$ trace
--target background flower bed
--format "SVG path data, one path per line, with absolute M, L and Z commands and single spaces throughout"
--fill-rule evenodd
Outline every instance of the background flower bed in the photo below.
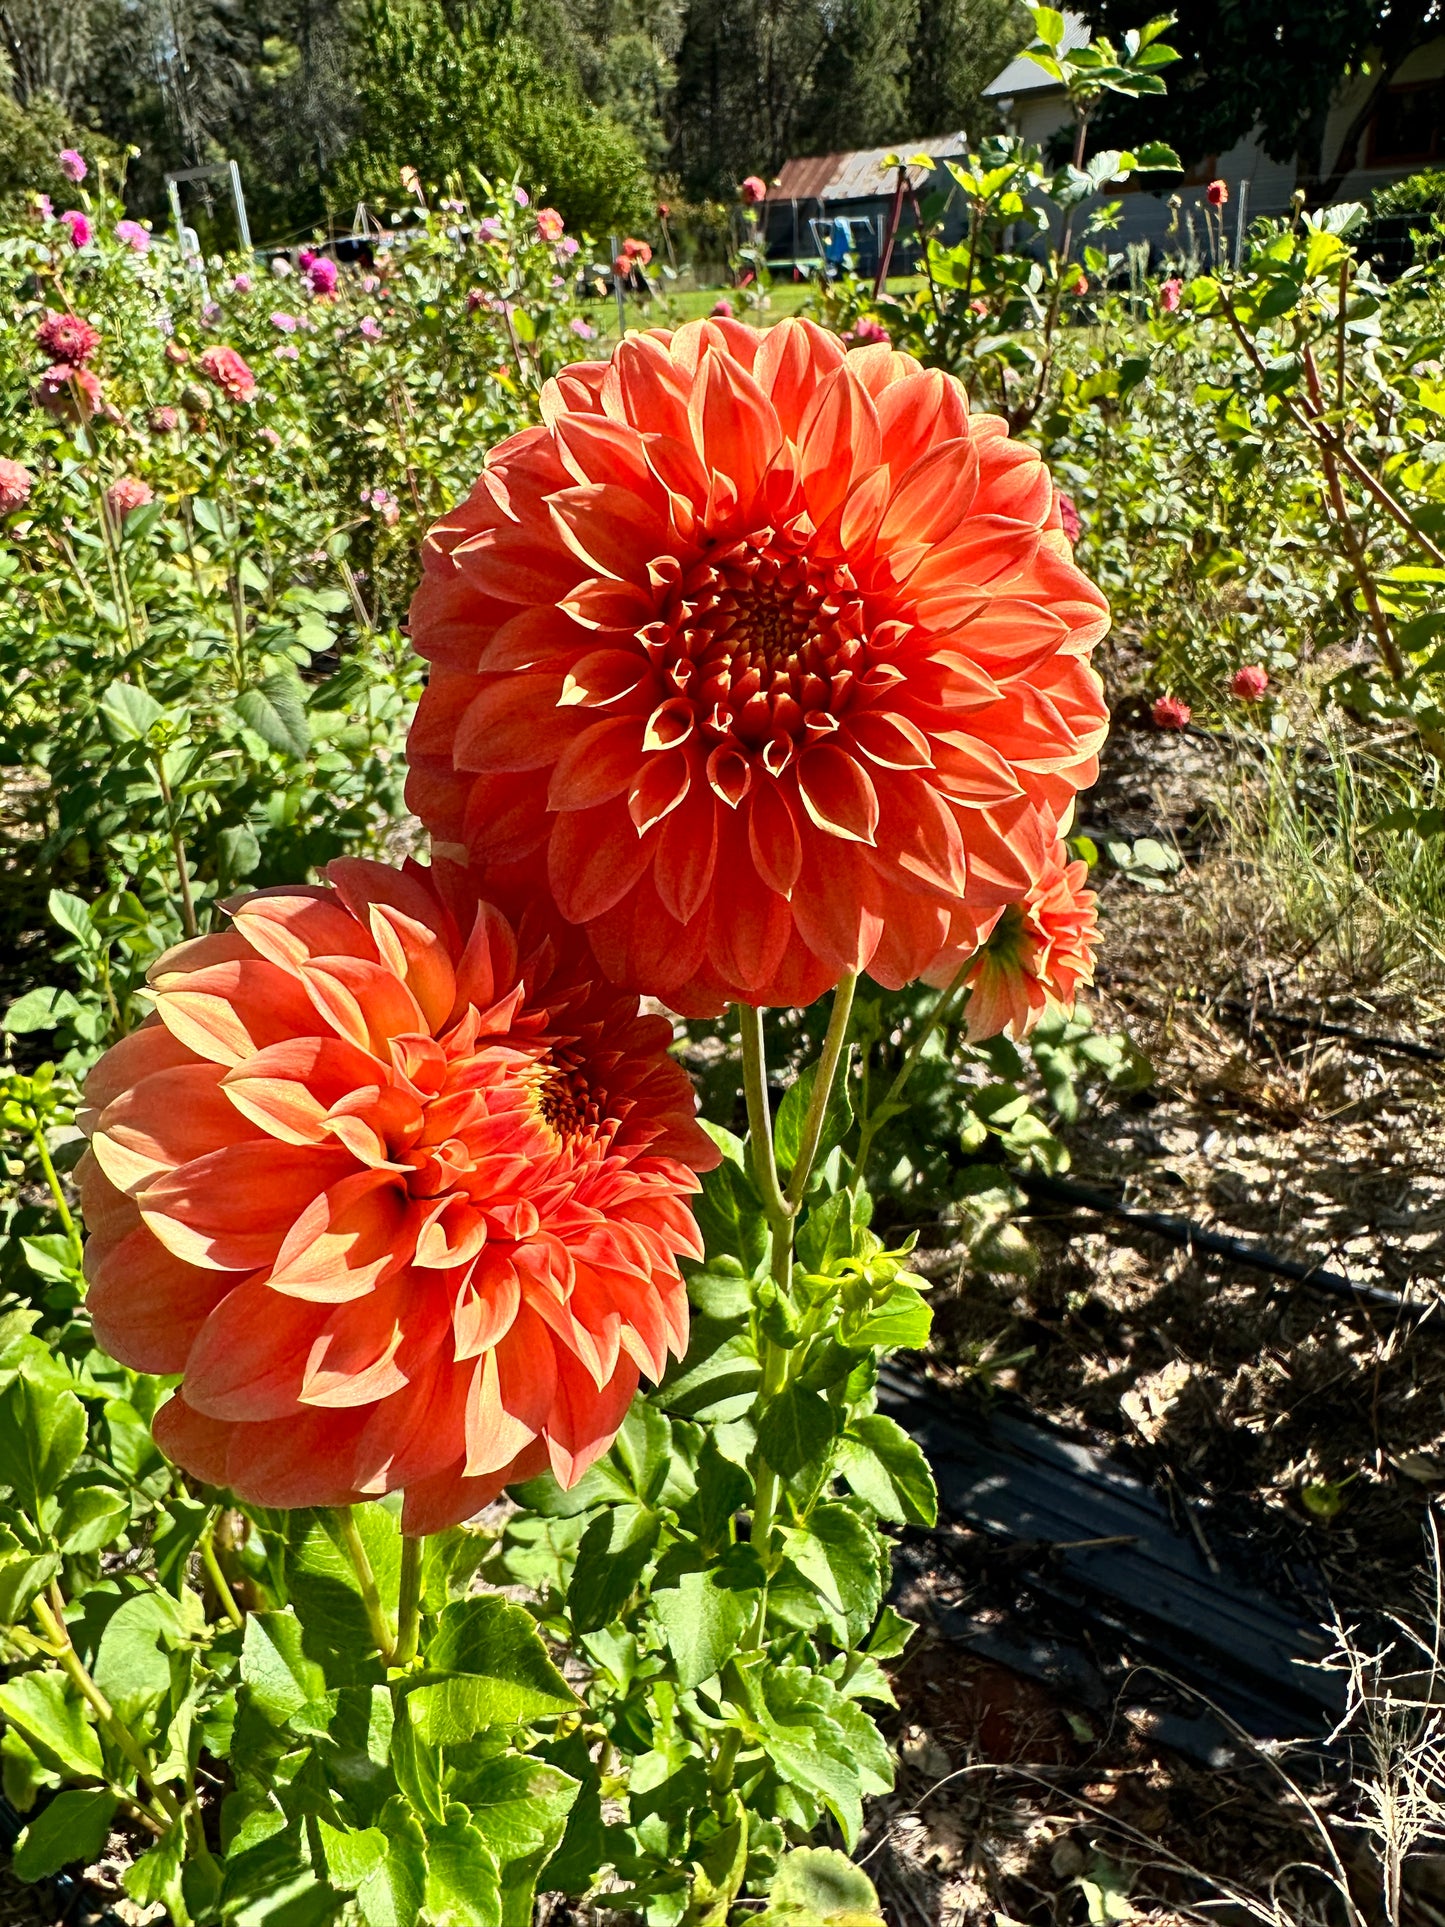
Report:
M 5 900 L 15 971 L 7 1028 L 20 1070 L 11 1092 L 5 1283 L 105 1392 L 106 1453 L 136 1452 L 132 1476 L 156 1477 L 123 1408 L 143 1415 L 155 1390 L 89 1353 L 67 1234 L 43 1185 L 42 1152 L 67 1162 L 69 1075 L 83 1067 L 126 1013 L 151 957 L 182 933 L 182 868 L 196 915 L 233 886 L 289 878 L 341 851 L 382 848 L 397 834 L 397 751 L 418 681 L 401 626 L 421 527 L 470 482 L 481 449 L 532 418 L 538 378 L 579 351 L 566 259 L 536 237 L 531 213 L 506 194 L 471 213 L 499 230 L 478 236 L 458 207 L 431 215 L 375 276 L 268 277 L 245 263 L 212 272 L 213 313 L 163 245 L 144 253 L 114 231 L 115 207 L 88 204 L 95 239 L 76 250 L 66 226 L 34 222 L 5 242 L 16 323 L 5 339 L 4 451 L 30 474 L 30 495 L 7 518 L 7 835 L 14 853 Z M 1082 510 L 1081 554 L 1106 578 L 1120 618 L 1112 694 L 1125 721 L 1163 691 L 1187 696 L 1195 718 L 1184 738 L 1150 736 L 1146 792 L 1177 800 L 1142 812 L 1111 797 L 1083 817 L 1108 887 L 1144 941 L 1160 921 L 1139 910 L 1191 888 L 1178 867 L 1222 866 L 1279 917 L 1261 956 L 1333 959 L 1330 995 L 1389 993 L 1383 1013 L 1403 1026 L 1439 1007 L 1438 776 L 1414 725 L 1434 697 L 1432 580 L 1401 580 L 1404 620 L 1418 622 L 1421 703 L 1393 710 L 1340 566 L 1317 473 L 1217 317 L 1170 319 L 1098 289 L 1068 308 L 1058 383 L 1035 426 Z M 895 1146 L 888 1204 L 894 1221 L 943 1220 L 953 1247 L 950 1274 L 990 1275 L 1004 1307 L 1029 1301 L 1035 1256 L 1010 1214 L 1017 1203 L 1002 1157 L 1059 1162 L 1054 1140 L 968 1097 L 1019 1080 L 1069 1117 L 1076 1091 L 1140 1081 L 1126 1048 L 1053 1030 L 1031 1054 L 928 1064 L 928 1106 L 911 1142 Z M 1434 283 L 1426 278 L 1382 297 L 1379 324 L 1346 344 L 1372 399 L 1376 452 L 1434 528 Z M 46 361 L 35 332 L 67 299 L 96 325 L 100 410 L 79 436 L 32 403 Z M 965 1293 L 958 1361 L 987 1385 L 1024 1339 Z M 230 395 L 202 359 L 219 346 L 239 353 L 257 384 Z M 1242 662 L 1267 666 L 1271 694 L 1250 709 L 1228 687 Z M 737 1074 L 700 1029 L 694 1043 L 720 1097 Z M 909 999 L 864 1013 L 885 1047 Z M 124 515 L 101 498 L 130 481 L 151 491 Z M 1172 955 L 1151 980 L 1167 998 L 1188 975 Z M 1354 1468 L 1322 1457 L 1313 1482 L 1338 1485 Z M 1191 753 L 1207 762 L 1177 803 L 1179 767 Z M 1242 956 L 1240 983 L 1211 981 L 1219 995 L 1259 986 Z M 62 1065 L 59 1082 L 29 1077 L 47 1050 Z M 802 1060 L 807 1036 L 782 1024 L 777 1039 Z M 1413 1097 L 1422 1134 L 1434 1129 L 1428 1093 Z M 1212 941 L 1231 942 L 1238 916 L 1219 915 Z M 1306 1114 L 1326 1100 L 1305 1086 Z

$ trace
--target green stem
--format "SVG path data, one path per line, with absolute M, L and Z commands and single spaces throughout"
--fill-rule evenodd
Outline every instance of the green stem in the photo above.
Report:
M 396 1659 L 397 1642 L 392 1633 L 381 1599 L 374 1571 L 357 1527 L 353 1510 L 349 1505 L 334 1509 L 343 1543 L 356 1573 L 373 1641 L 385 1664 L 390 1665 Z M 403 1551 L 415 1541 L 403 1540 Z
M 841 979 L 835 992 L 830 1019 L 801 1136 L 798 1156 L 785 1196 L 785 1201 L 793 1215 L 799 1210 L 816 1156 L 840 1060 L 844 1050 L 857 981 L 856 972 Z
M 201 1536 L 200 1549 L 203 1566 L 210 1579 L 222 1609 L 238 1631 L 244 1628 L 244 1617 L 218 1559 L 213 1542 L 215 1515 L 211 1515 Z
M 419 1641 L 421 1578 L 424 1541 L 421 1537 L 402 1537 L 398 1609 L 398 1632 L 391 1664 L 398 1667 L 410 1666 L 416 1657 Z
M 32 1609 L 47 1639 L 55 1649 L 60 1665 L 96 1713 L 99 1725 L 135 1771 L 141 1784 L 147 1789 L 158 1813 L 169 1826 L 179 1817 L 180 1809 L 170 1792 L 153 1779 L 150 1762 L 132 1733 L 118 1718 L 105 1695 L 88 1672 L 71 1642 L 64 1618 L 63 1601 L 54 1586 L 50 1602 L 41 1595 L 32 1602 Z
M 954 1015 L 953 1003 L 956 997 L 961 1002 L 966 978 L 977 957 L 976 951 L 967 957 L 930 1009 L 906 1053 L 902 1064 L 880 1104 L 867 1114 L 861 1127 L 859 1147 L 854 1160 L 855 1181 L 863 1176 L 873 1140 L 889 1120 L 889 1109 L 898 1102 L 929 1039 L 942 1022 Z
M 788 1220 L 792 1214 L 780 1187 L 775 1156 L 766 1079 L 765 1051 L 761 1009 L 740 1003 L 737 1007 L 744 1072 L 744 1089 L 754 1170 L 762 1196 L 764 1212 L 773 1228 Z
M 82 1262 L 83 1250 L 81 1236 L 71 1213 L 45 1139 L 43 1127 L 37 1122 L 32 1131 L 32 1141 L 69 1245 L 73 1262 L 78 1266 Z
M 180 891 L 183 932 L 188 939 L 194 939 L 199 934 L 187 860 L 170 783 L 165 771 L 163 750 L 156 750 L 154 766 L 167 818 Z

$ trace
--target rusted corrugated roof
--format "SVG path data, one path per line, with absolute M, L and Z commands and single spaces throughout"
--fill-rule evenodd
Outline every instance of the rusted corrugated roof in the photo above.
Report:
M 963 154 L 967 147 L 966 134 L 959 132 L 865 150 L 791 159 L 785 163 L 775 183 L 768 189 L 768 201 L 779 202 L 814 200 L 834 202 L 880 198 L 891 193 L 896 176 L 891 168 L 885 170 L 883 163 L 890 152 L 906 156 L 923 152 L 937 162 Z M 917 166 L 910 171 L 916 188 L 928 178 L 927 170 Z

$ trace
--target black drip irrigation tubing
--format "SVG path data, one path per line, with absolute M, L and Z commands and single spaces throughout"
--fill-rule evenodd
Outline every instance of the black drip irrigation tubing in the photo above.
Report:
M 1298 1015 L 1251 1004 L 1239 999 L 1226 998 L 1215 1000 L 1215 1008 L 1248 1018 L 1251 1028 L 1278 1025 L 1352 1042 L 1372 1052 L 1400 1055 L 1420 1062 L 1445 1063 L 1445 1047 L 1402 1038 L 1371 1035 L 1325 1019 Z
M 1031 1201 L 1059 1203 L 1109 1216 L 1160 1236 L 1182 1249 L 1198 1251 L 1338 1297 L 1395 1311 L 1428 1309 L 1426 1302 L 1385 1288 L 1366 1284 L 1316 1266 L 1274 1254 L 1260 1245 L 1217 1232 L 1186 1218 L 1139 1209 L 1091 1187 L 1040 1173 L 1016 1174 L 1016 1180 Z

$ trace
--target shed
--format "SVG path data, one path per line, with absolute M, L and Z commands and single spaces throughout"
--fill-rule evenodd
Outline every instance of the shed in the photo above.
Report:
M 951 184 L 945 162 L 964 159 L 969 151 L 966 133 L 961 132 L 897 141 L 890 146 L 789 159 L 770 186 L 760 212 L 769 259 L 780 265 L 818 259 L 819 247 L 815 226 L 845 219 L 861 239 L 856 250 L 862 271 L 872 273 L 885 240 L 897 178 L 896 169 L 885 165 L 890 155 L 927 154 L 934 162 L 933 170 L 919 165 L 908 170 L 914 192 L 921 194 L 934 183 L 946 190 Z

